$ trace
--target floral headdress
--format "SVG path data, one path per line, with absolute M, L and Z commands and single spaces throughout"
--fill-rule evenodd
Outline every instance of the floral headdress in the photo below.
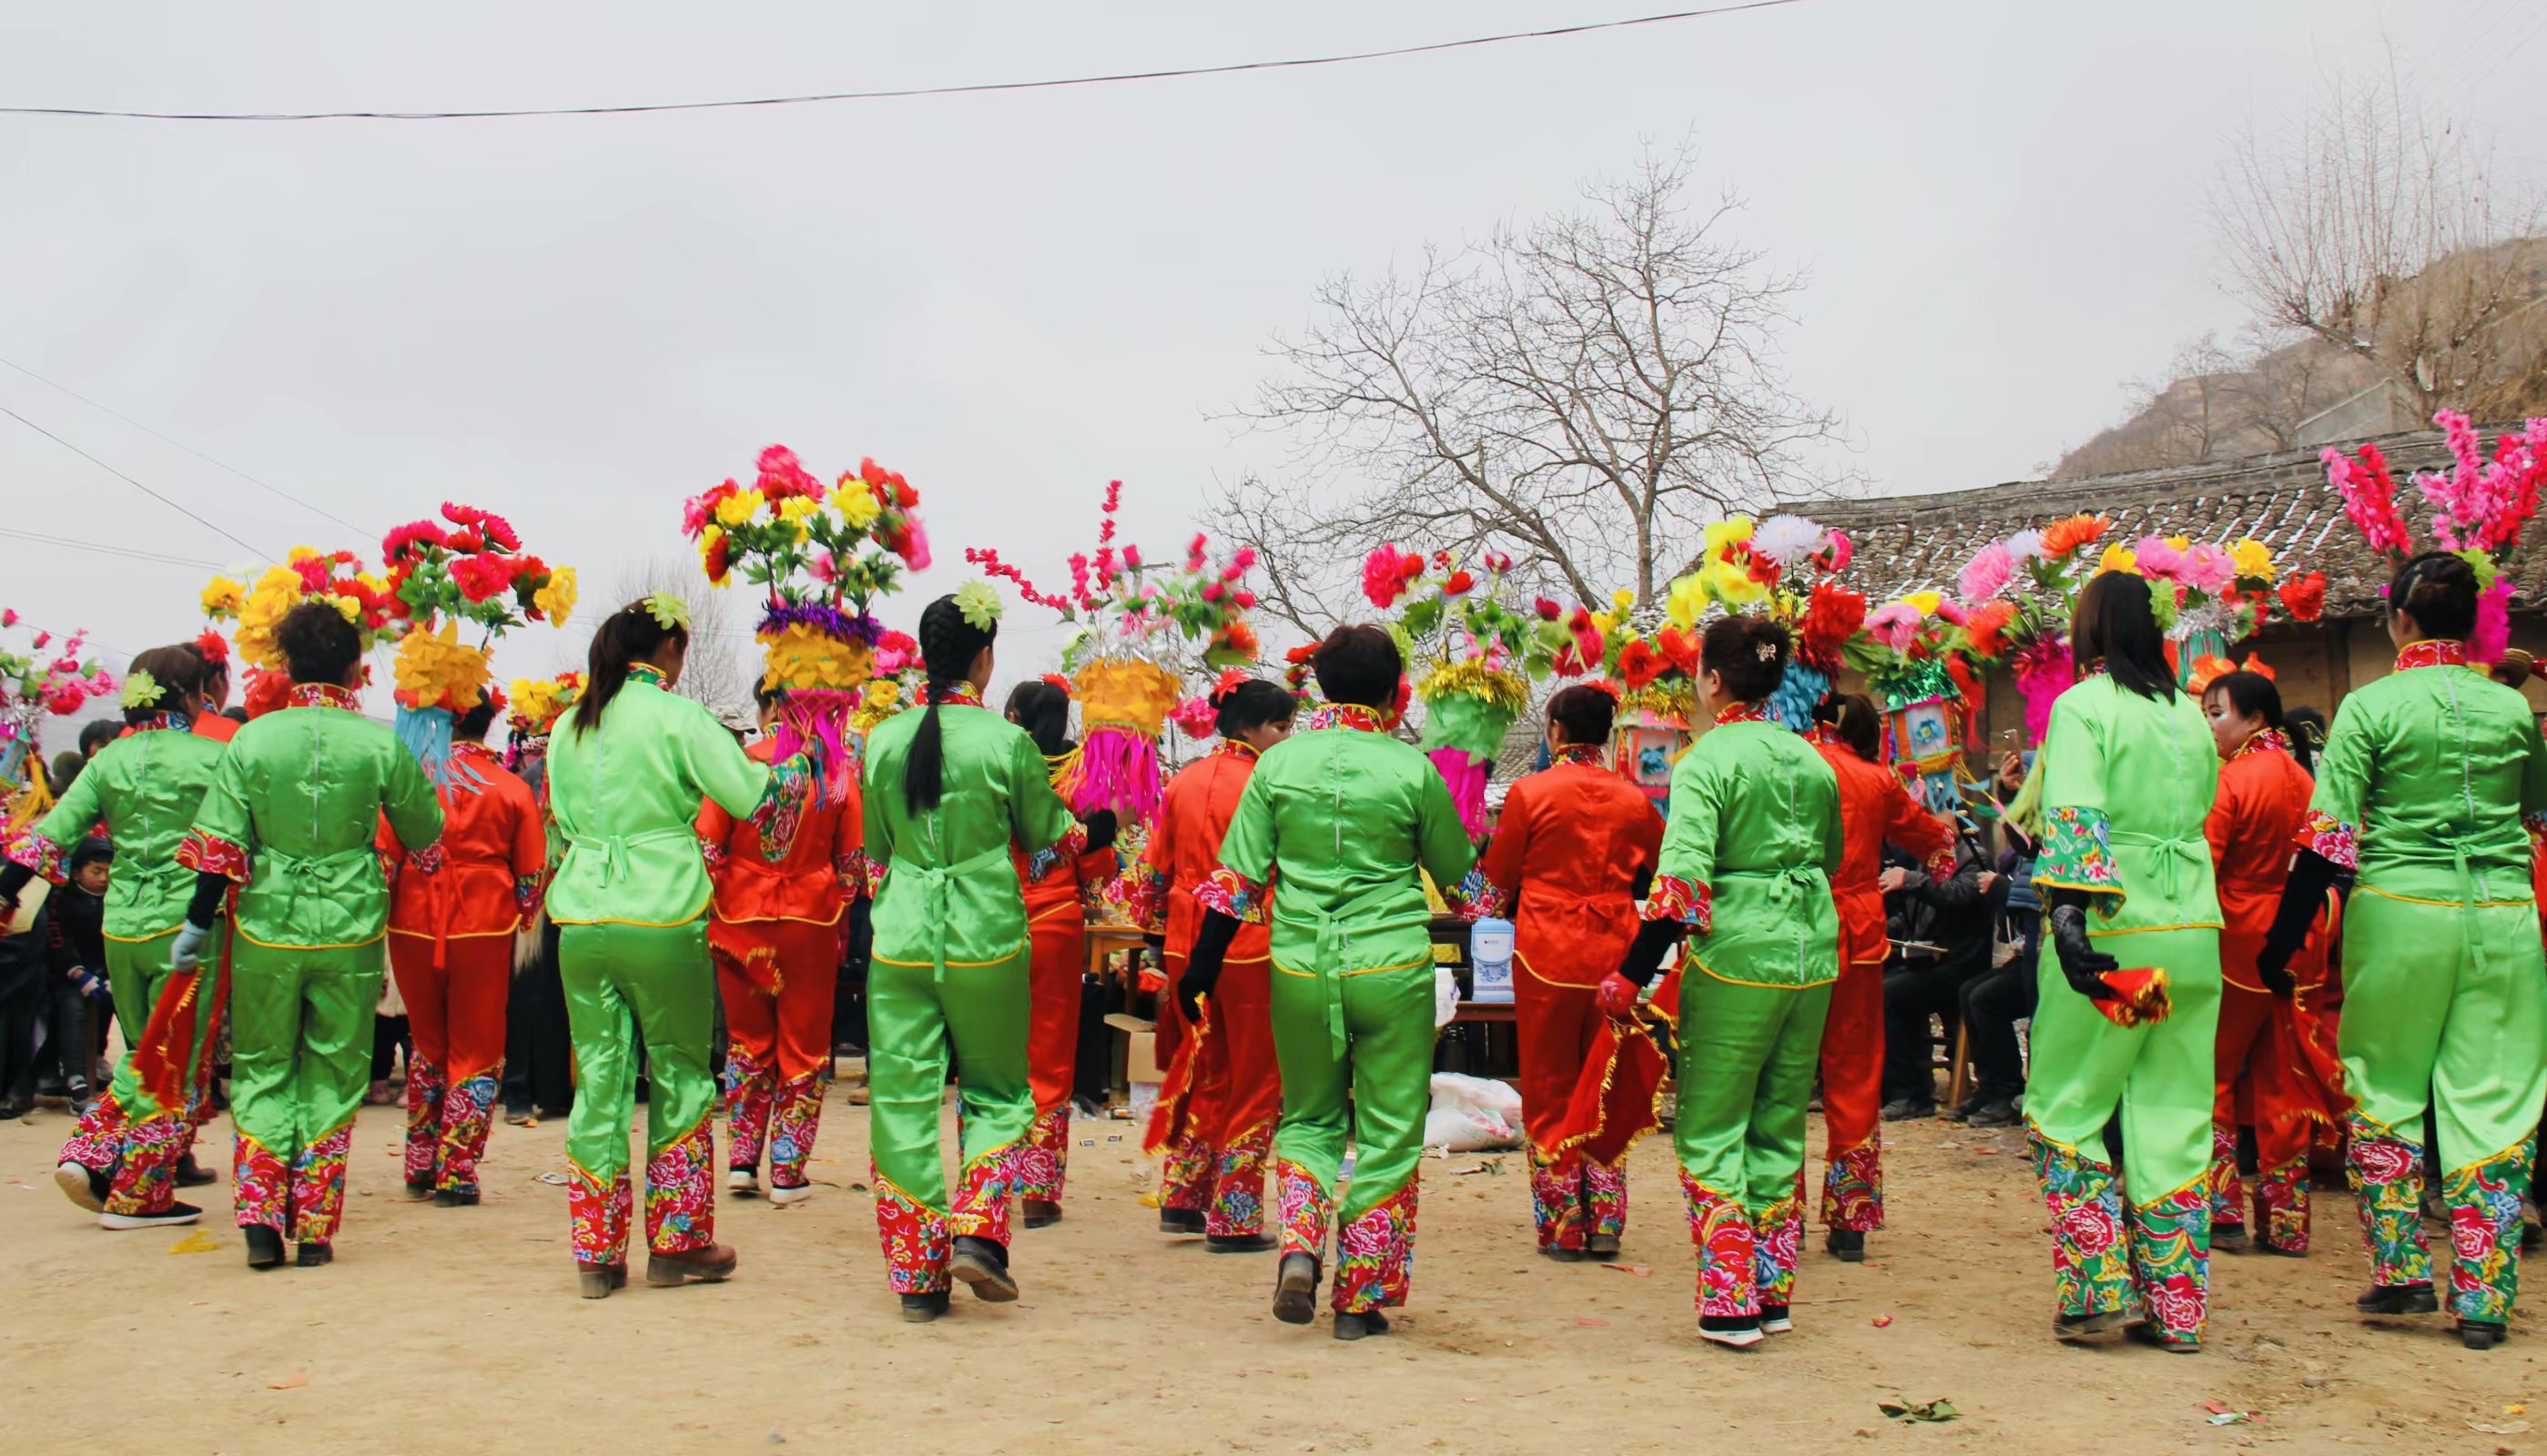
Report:
M 285 616 L 307 600 L 325 600 L 333 604 L 357 630 L 361 651 L 367 655 L 380 642 L 400 606 L 386 579 L 367 571 L 355 553 L 341 550 L 323 553 L 306 545 L 293 547 L 284 564 L 267 567 L 250 586 L 225 575 L 216 575 L 201 592 L 201 604 L 208 619 L 234 622 L 231 645 L 247 665 L 242 700 L 251 719 L 285 706 L 291 684 L 286 661 L 273 636 Z
M 439 784 L 449 762 L 452 719 L 487 701 L 491 643 L 508 630 L 541 620 L 563 629 L 576 604 L 577 584 L 574 571 L 525 552 L 514 528 L 500 516 L 473 506 L 444 502 L 440 521 L 418 520 L 395 528 L 383 539 L 382 552 L 400 635 L 395 664 L 397 732 Z M 475 644 L 461 640 L 463 622 L 479 629 Z
M 1789 513 L 1759 520 L 1737 514 L 1708 525 L 1694 569 L 1671 581 L 1664 603 L 1664 625 L 1647 637 L 1630 626 L 1619 634 L 1610 660 L 1624 697 L 1650 696 L 1656 679 L 1669 679 L 1670 705 L 1685 717 L 1694 706 L 1694 681 L 1699 672 L 1700 624 L 1713 613 L 1759 616 L 1789 629 L 1796 651 L 1767 707 L 1772 717 L 1799 732 L 1810 725 L 1810 713 L 1842 666 L 1842 648 L 1866 621 L 1865 598 L 1838 583 L 1855 554 L 1848 534 Z
M 860 710 L 886 629 L 872 611 L 879 599 L 898 590 L 906 572 L 926 569 L 930 557 L 917 491 L 903 475 L 866 459 L 828 488 L 787 446 L 771 445 L 758 454 L 754 481 L 748 488 L 730 478 L 684 503 L 683 532 L 699 545 L 702 568 L 713 585 L 724 586 L 737 576 L 762 591 L 762 614 L 755 633 L 764 650 L 763 686 L 787 689 L 789 697 L 773 732 L 773 749 L 784 759 L 815 743 L 822 749 L 827 795 L 844 798 L 853 763 L 851 716 Z
M 31 628 L 23 648 L 0 637 L 0 807 L 8 811 L 0 822 L 0 839 L 17 830 L 50 804 L 40 763 L 31 764 L 42 718 L 76 714 L 89 700 L 117 692 L 117 682 L 91 657 L 84 656 L 85 630 L 58 641 L 50 633 Z M 17 630 L 22 622 L 15 610 L 0 611 L 0 629 Z
M 2453 460 L 2448 471 L 2415 472 L 2412 479 L 2430 515 L 2428 528 L 2440 549 L 2459 555 L 2475 571 L 2480 591 L 2478 620 L 2468 647 L 2472 660 L 2497 661 L 2508 646 L 2508 608 L 2517 587 L 2509 571 L 2528 524 L 2539 510 L 2542 487 L 2547 487 L 2547 416 L 2527 419 L 2521 432 L 2499 435 L 2491 459 L 2484 456 L 2470 418 L 2461 411 L 2443 410 L 2434 415 Z M 2343 500 L 2345 511 L 2372 549 L 2397 566 L 2414 553 L 2413 536 L 2395 500 L 2395 485 L 2387 463 L 2375 444 L 2365 442 L 2352 460 L 2330 447 L 2322 452 L 2329 479 Z
M 508 725 L 515 734 L 530 737 L 545 736 L 551 732 L 557 720 L 573 707 L 581 695 L 583 676 L 579 671 L 567 671 L 550 678 L 515 678 L 510 683 Z
M 1251 547 L 1214 560 L 1204 534 L 1192 536 L 1182 563 L 1149 561 L 1135 544 L 1117 544 L 1121 480 L 1107 483 L 1096 551 L 1069 557 L 1073 585 L 1067 594 L 1042 591 L 992 549 L 968 548 L 965 559 L 1013 584 L 1027 601 L 1050 608 L 1077 629 L 1061 659 L 1082 709 L 1081 744 L 1054 784 L 1081 815 L 1108 808 L 1124 817 L 1146 822 L 1156 812 L 1164 787 L 1158 744 L 1189 674 L 1252 663 L 1261 644 L 1246 615 L 1257 599 L 1242 583 L 1258 557 Z
M 1366 557 L 1362 574 L 1365 599 L 1383 610 L 1400 609 L 1389 627 L 1413 670 L 1413 694 L 1426 708 L 1418 742 L 1442 774 L 1464 825 L 1472 835 L 1483 828 L 1487 782 L 1503 739 L 1530 704 L 1531 684 L 1555 674 L 1564 635 L 1538 616 L 1509 607 L 1500 599 L 1512 564 L 1509 556 L 1487 551 L 1476 561 L 1483 574 L 1464 568 L 1449 551 L 1436 551 L 1429 558 L 1388 542 Z M 1578 673 L 1585 667 L 1576 653 L 1567 663 Z

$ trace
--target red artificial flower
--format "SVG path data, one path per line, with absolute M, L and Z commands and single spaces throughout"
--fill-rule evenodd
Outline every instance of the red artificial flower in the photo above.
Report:
M 1867 599 L 1861 594 L 1824 581 L 1815 585 L 1809 597 L 1798 646 L 1799 659 L 1826 674 L 1838 671 L 1841 646 L 1861 629 L 1867 616 Z
M 218 632 L 207 630 L 196 639 L 194 644 L 207 662 L 216 666 L 225 666 L 229 657 L 229 644 Z
M 486 540 L 478 527 L 472 526 L 450 534 L 445 544 L 455 554 L 475 555 L 484 551 Z
M 445 519 L 458 526 L 467 527 L 479 525 L 485 517 L 486 513 L 479 508 L 447 501 L 442 504 L 441 512 Z
M 1401 722 L 1412 700 L 1412 685 L 1410 680 L 1401 676 L 1388 712 L 1388 721 L 1392 727 Z
M 490 513 L 483 513 L 480 528 L 488 542 L 506 552 L 517 552 L 521 544 L 517 533 L 504 518 Z
M 384 561 L 394 565 L 403 564 L 417 546 L 440 547 L 447 543 L 447 534 L 440 526 L 430 520 L 418 520 L 395 528 L 383 539 L 382 554 Z
M 727 578 L 730 566 L 729 556 L 730 538 L 721 534 L 706 550 L 703 556 L 703 566 L 705 573 L 712 584 L 722 584 Z
M 1068 677 L 1056 672 L 1042 674 L 1039 680 L 1059 691 L 1066 697 L 1072 695 L 1072 685 Z
M 1463 569 L 1454 571 L 1449 575 L 1445 584 L 1445 591 L 1453 596 L 1463 595 L 1472 590 L 1475 584 L 1473 576 L 1467 571 Z
M 1674 626 L 1666 626 L 1655 635 L 1655 644 L 1663 661 L 1694 677 L 1699 672 L 1701 641 L 1700 635 Z
M 1620 653 L 1618 674 L 1628 690 L 1633 691 L 1647 687 L 1660 673 L 1666 664 L 1665 659 L 1641 639 L 1626 643 Z
M 2294 575 L 2284 580 L 2278 591 L 2282 603 L 2296 621 L 2308 623 L 2319 621 L 2324 609 L 2326 582 L 2323 572 L 2311 572 L 2304 575 Z
M 1362 573 L 1363 596 L 1375 607 L 1384 610 L 1394 605 L 1405 589 L 1405 584 L 1423 571 L 1423 557 L 1403 552 L 1392 543 L 1387 543 L 1376 549 L 1366 557 Z
M 1225 625 L 1220 634 L 1221 641 L 1229 649 L 1240 653 L 1252 660 L 1258 655 L 1261 644 L 1257 635 L 1251 626 L 1243 620 L 1233 620 Z
M 1557 622 L 1562 615 L 1562 609 L 1558 603 L 1544 596 L 1536 598 L 1533 605 L 1536 615 L 1541 620 L 1547 622 Z
M 818 496 L 822 489 L 820 480 L 804 470 L 795 452 L 782 445 L 770 445 L 758 455 L 756 465 L 759 474 L 756 484 L 766 498 L 773 501 L 795 496 Z
M 511 587 L 513 578 L 509 563 L 499 557 L 484 556 L 469 556 L 455 559 L 451 567 L 452 577 L 470 603 L 480 603 Z
M 1983 658 L 1995 658 L 2004 654 L 2006 648 L 2003 634 L 2007 626 L 2013 621 L 2016 611 L 2015 605 L 2004 600 L 1993 600 L 1973 611 L 1965 624 L 1971 651 Z
M 302 581 L 306 593 L 322 593 L 327 589 L 331 573 L 331 562 L 327 557 L 311 557 L 292 564 L 292 568 Z

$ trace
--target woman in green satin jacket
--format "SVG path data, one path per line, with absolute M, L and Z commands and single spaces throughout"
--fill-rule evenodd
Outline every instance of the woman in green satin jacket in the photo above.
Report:
M 1730 616 L 1710 625 L 1701 642 L 1702 682 L 1715 721 L 1676 765 L 1658 870 L 1627 962 L 1600 992 L 1605 1009 L 1625 1010 L 1666 950 L 1695 932 L 1681 983 L 1678 1022 L 1684 1036 L 1675 1137 L 1698 1261 L 1697 1305 L 1702 1338 L 1738 1349 L 1793 1328 L 1790 1312 L 1802 1233 L 1802 1175 L 1809 1102 L 1833 984 L 1839 976 L 1839 926 L 1829 879 L 1841 863 L 1844 840 L 1835 773 L 1812 745 L 1769 717 L 1763 705 L 1783 681 L 1792 649 L 1786 629 L 1763 619 Z
M 874 903 L 868 991 L 870 1129 L 878 1225 L 890 1278 L 908 1321 L 926 1322 L 946 1313 L 950 1280 L 961 1279 L 986 1301 L 1016 1299 L 1009 1240 L 1013 1164 L 1035 1113 L 1028 1069 L 1029 931 L 1012 845 L 1039 870 L 1085 846 L 1083 833 L 1050 784 L 1043 755 L 1028 732 L 983 707 L 981 694 L 993 671 L 998 599 L 970 585 L 962 596 L 940 597 L 922 612 L 918 636 L 926 674 L 922 711 L 902 713 L 871 730 L 864 760 L 865 853 L 885 875 Z M 950 1201 L 940 1152 L 939 1115 L 950 1052 L 960 1092 L 960 1177 Z
M 2368 1314 L 2431 1313 L 2439 1307 L 2422 1231 L 2423 1114 L 2432 1111 L 2452 1242 L 2452 1310 L 2467 1345 L 2486 1349 L 2503 1339 L 2516 1290 L 2521 1215 L 2547 1084 L 2547 975 L 2533 902 L 2531 839 L 2547 829 L 2547 753 L 2526 699 L 2470 667 L 2465 642 L 2475 627 L 2479 585 L 2470 561 L 2437 551 L 2409 560 L 2389 586 L 2390 632 L 2399 649 L 2396 671 L 2354 691 L 2340 704 L 2324 752 L 2299 859 L 2256 968 L 2270 990 L 2290 994 L 2288 965 L 2327 888 L 2343 870 L 2358 876 L 2342 921 L 2344 1010 L 2337 1041 L 2352 1111 L 2348 1156 L 2375 1282 L 2355 1303 Z
M 633 1109 L 635 1043 L 641 1036 L 648 1058 L 647 1279 L 658 1286 L 724 1279 L 737 1265 L 735 1252 L 715 1241 L 712 1138 L 714 975 L 706 938 L 710 884 L 693 826 L 704 799 L 743 818 L 753 813 L 770 778 L 704 706 L 670 692 L 684 664 L 689 637 L 685 605 L 663 592 L 614 613 L 596 629 L 582 696 L 554 731 L 545 767 L 545 788 L 562 853 L 547 899 L 548 915 L 560 928 L 560 962 L 579 1082 L 568 1131 L 572 1247 L 583 1297 L 600 1299 L 625 1282 L 633 1197 L 627 1166 Z

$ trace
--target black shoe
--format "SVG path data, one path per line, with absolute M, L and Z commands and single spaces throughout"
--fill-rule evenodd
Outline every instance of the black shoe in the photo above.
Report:
M 1316 1297 L 1320 1276 L 1319 1260 L 1312 1254 L 1294 1252 L 1283 1256 L 1277 1269 L 1277 1285 L 1272 1310 L 1279 1322 L 1295 1325 L 1308 1325 L 1314 1321 Z
M 2130 1325 L 2134 1318 L 2129 1312 L 2118 1310 L 2077 1315 L 2062 1314 L 2056 1315 L 2053 1331 L 2057 1339 L 2073 1340 L 2097 1336 Z
M 930 1323 L 948 1314 L 950 1309 L 950 1294 L 946 1290 L 932 1293 L 908 1293 L 900 1296 L 901 1317 L 904 1323 Z
M 1053 1226 L 1062 1220 L 1062 1209 L 1057 1201 L 1028 1198 L 1022 1200 L 1022 1222 L 1024 1227 L 1031 1230 Z
M 1991 1128 L 2016 1126 L 2022 1119 L 2010 1101 L 2003 1099 L 1994 1099 L 1976 1108 L 1963 1120 L 1970 1126 L 1977 1128 Z
M 107 1174 L 78 1162 L 66 1160 L 58 1163 L 55 1172 L 55 1185 L 77 1206 L 90 1213 L 102 1213 L 113 1182 Z
M 1378 1310 L 1359 1314 L 1339 1313 L 1335 1316 L 1332 1336 L 1338 1340 L 1358 1340 L 1369 1335 L 1387 1334 L 1390 1328 L 1385 1316 Z
M 1206 1251 L 1217 1254 L 1249 1254 L 1269 1251 L 1276 1246 L 1276 1241 L 1270 1236 L 1260 1234 L 1237 1236 L 1206 1236 Z
M 1759 1319 L 1759 1328 L 1763 1334 L 1791 1333 L 1794 1328 L 1790 1306 L 1762 1304 Z
M 2504 1325 L 2461 1319 L 2458 1323 L 2457 1329 L 2465 1348 L 2472 1350 L 2489 1350 L 2503 1342 L 2507 1332 Z
M 615 1263 L 601 1264 L 577 1263 L 578 1294 L 583 1299 L 601 1299 L 626 1286 L 628 1279 L 628 1264 L 623 1260 Z
M 1889 1122 L 1923 1119 L 1933 1117 L 1936 1111 L 1934 1101 L 1917 1101 L 1907 1098 L 1900 1098 L 1888 1103 L 1882 1108 L 1880 1116 L 1883 1121 Z
M 1826 1229 L 1825 1251 L 1840 1261 L 1855 1263 L 1864 1261 L 1866 1234 L 1862 1231 L 1834 1229 Z
M 1014 1301 L 1019 1295 L 1018 1285 L 1009 1271 L 1008 1250 L 988 1239 L 966 1236 L 954 1239 L 950 1270 L 955 1279 L 968 1285 L 979 1299 L 989 1302 L 1002 1303 Z
M 332 1244 L 325 1242 L 305 1242 L 298 1245 L 297 1266 L 306 1268 L 325 1265 L 332 1262 Z
M 219 1181 L 217 1174 L 201 1166 L 190 1152 L 181 1157 L 175 1173 L 175 1182 L 181 1189 L 210 1185 Z
M 1159 1219 L 1160 1232 L 1175 1235 L 1198 1235 L 1205 1233 L 1205 1216 L 1202 1211 L 1194 1210 L 1161 1208 Z
M 2127 1326 L 2125 1331 L 2126 1337 L 2133 1342 L 2155 1347 L 2170 1353 L 2190 1355 L 2201 1353 L 2201 1346 L 2197 1335 L 2172 1336 L 2165 1334 L 2154 1325 L 2143 1319 Z
M 2252 1245 L 2252 1242 L 2245 1226 L 2241 1224 L 2221 1224 L 2215 1222 L 2212 1240 L 2213 1252 L 2246 1252 Z
M 435 1195 L 434 1179 L 430 1174 L 406 1177 L 403 1182 L 406 1199 L 411 1202 L 422 1202 L 431 1201 Z
M 473 1184 L 439 1189 L 435 1191 L 433 1200 L 439 1207 L 475 1207 L 481 1203 L 481 1190 Z
M 2432 1283 L 2423 1281 L 2396 1286 L 2373 1285 L 2356 1299 L 2355 1306 L 2359 1314 L 2392 1316 L 2435 1313 L 2439 1307 Z
M 1621 1236 L 1613 1235 L 1592 1234 L 1587 1236 L 1585 1242 L 1585 1252 L 1588 1257 L 1599 1259 L 1615 1258 L 1621 1251 Z
M 167 1208 L 159 1211 L 128 1214 L 106 1211 L 99 1215 L 99 1226 L 105 1230 L 130 1231 L 166 1226 L 173 1227 L 193 1225 L 202 1217 L 202 1211 L 198 1206 L 173 1200 Z
M 1537 1250 L 1541 1256 L 1557 1262 L 1580 1262 L 1586 1259 L 1586 1252 L 1579 1248 L 1569 1248 L 1558 1245 L 1544 1245 Z
M 282 1266 L 286 1259 L 285 1247 L 281 1232 L 267 1225 L 254 1225 L 244 1229 L 247 1266 L 254 1269 L 264 1269 Z

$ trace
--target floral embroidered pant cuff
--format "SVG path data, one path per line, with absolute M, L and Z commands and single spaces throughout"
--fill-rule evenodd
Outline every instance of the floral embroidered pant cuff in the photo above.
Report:
M 1022 952 L 991 965 L 938 968 L 874 958 L 868 985 L 870 1132 L 879 1237 L 885 1253 L 890 1287 L 898 1294 L 935 1293 L 949 1288 L 948 1259 L 955 1237 L 981 1238 L 1007 1246 L 1016 1162 L 1035 1111 L 1027 1071 L 1027 958 Z M 943 1103 L 950 1061 L 959 1086 L 960 1173 L 950 1197 L 942 1151 Z
M 725 1078 L 729 1110 L 728 1167 L 756 1171 L 766 1149 L 772 1187 L 803 1188 L 821 1122 L 824 1085 L 830 1067 L 840 927 L 812 921 L 717 922 L 710 936 L 730 1039 Z
M 392 970 L 408 1014 L 414 1049 L 406 1088 L 406 1127 L 403 1166 L 408 1185 L 446 1191 L 474 1191 L 501 1079 L 513 941 L 511 934 L 435 938 L 393 931 L 390 941 Z
M 714 1243 L 713 1151 L 710 1124 L 714 1084 L 709 1065 L 714 981 L 702 919 L 669 928 L 598 922 L 561 926 L 560 961 L 579 1085 L 566 1136 L 573 1174 L 570 1202 L 573 1256 L 584 1265 L 624 1262 L 633 1198 L 628 1176 L 629 1143 L 634 1116 L 635 1043 L 642 1034 L 649 1081 L 646 1231 L 649 1247 L 663 1254 L 693 1250 Z
M 332 1242 L 341 1215 L 352 1125 L 369 1082 L 374 1014 L 381 988 L 381 944 L 319 949 L 261 946 L 240 937 L 235 945 L 231 989 L 233 1176 L 237 1223 L 242 1227 L 269 1226 L 304 1243 Z

